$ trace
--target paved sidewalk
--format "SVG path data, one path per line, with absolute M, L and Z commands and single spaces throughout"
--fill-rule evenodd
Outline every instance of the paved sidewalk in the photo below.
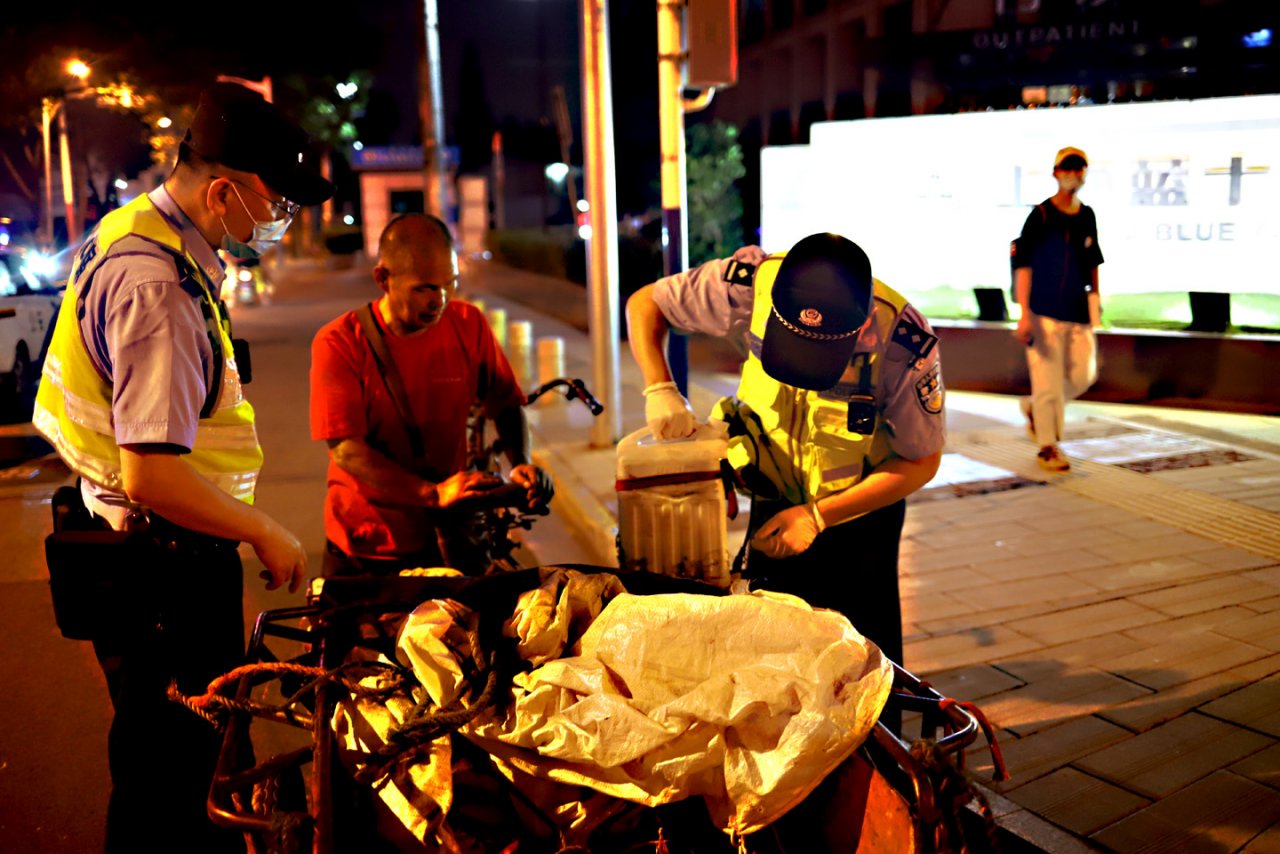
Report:
M 988 786 L 1002 825 L 1048 851 L 1280 851 L 1280 418 L 1090 403 L 1072 404 L 1064 448 L 1075 464 L 1070 474 L 1049 476 L 1038 468 L 1013 397 L 950 392 L 948 398 L 949 440 L 942 470 L 930 485 L 910 499 L 901 565 L 907 668 L 949 696 L 978 703 L 996 727 L 1012 780 Z M 558 481 L 555 505 L 597 562 L 615 564 L 614 449 L 588 447 L 589 413 L 558 400 L 536 410 L 533 426 L 540 459 Z M 585 304 L 581 287 L 481 263 L 469 270 L 467 296 L 507 310 L 508 320 L 531 320 L 535 335 L 564 337 L 566 373 L 591 381 L 590 350 L 582 316 L 563 315 L 560 306 Z M 623 435 L 643 425 L 641 382 L 622 344 Z M 737 384 L 733 374 L 694 373 L 690 398 L 701 413 Z M 988 752 L 980 744 L 973 750 L 969 768 L 978 781 L 991 779 Z M 730 527 L 734 549 L 742 538 L 745 513 Z

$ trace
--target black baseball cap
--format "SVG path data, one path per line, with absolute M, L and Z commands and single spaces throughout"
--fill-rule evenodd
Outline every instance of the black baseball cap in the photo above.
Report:
M 851 360 L 861 327 L 872 310 L 873 282 L 869 259 L 860 247 L 844 237 L 825 232 L 803 238 L 784 256 L 772 287 L 772 310 L 766 326 L 761 353 L 762 367 L 769 376 L 787 385 L 810 390 L 826 390 L 835 385 Z
M 323 177 L 309 154 L 310 139 L 301 128 L 256 92 L 236 83 L 220 82 L 207 87 L 202 93 L 197 109 L 183 142 L 206 159 L 231 168 L 257 175 L 269 187 L 290 201 L 303 205 L 320 204 L 334 195 L 335 186 Z

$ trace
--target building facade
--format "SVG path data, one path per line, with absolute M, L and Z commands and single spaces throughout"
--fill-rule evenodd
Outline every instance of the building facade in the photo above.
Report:
M 1248 0 L 739 0 L 739 84 L 718 94 L 706 116 L 737 125 L 749 165 L 757 162 L 760 147 L 808 142 L 809 128 L 819 121 L 911 115 L 1270 93 L 1280 91 L 1272 32 L 1280 22 L 1280 6 Z M 757 227 L 758 190 L 751 174 L 742 186 L 749 234 Z

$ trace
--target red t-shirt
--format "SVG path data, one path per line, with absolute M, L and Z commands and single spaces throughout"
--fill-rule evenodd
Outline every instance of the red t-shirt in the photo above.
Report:
M 415 336 L 398 336 L 388 332 L 376 306 L 373 315 L 383 330 L 387 346 L 404 385 L 412 415 L 423 437 L 428 472 L 418 472 L 438 483 L 466 466 L 466 421 L 471 404 L 482 396 L 490 418 L 506 408 L 526 402 L 507 360 L 481 311 L 466 302 L 450 301 L 437 325 Z M 315 336 L 312 346 L 310 417 L 313 440 L 360 438 L 407 469 L 411 469 L 402 419 L 381 375 L 354 310 L 325 325 Z M 371 497 L 356 479 L 330 460 L 325 508 L 325 535 L 348 554 L 366 557 L 399 557 L 417 552 L 435 541 L 434 529 L 425 509 L 391 505 Z

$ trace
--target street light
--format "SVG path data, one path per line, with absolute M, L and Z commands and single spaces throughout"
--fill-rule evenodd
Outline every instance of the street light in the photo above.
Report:
M 79 237 L 82 230 L 74 199 L 74 177 L 71 164 L 65 105 L 68 100 L 95 97 L 103 102 L 131 110 L 142 108 L 149 99 L 138 95 L 126 82 L 103 87 L 89 87 L 81 85 L 77 88 L 59 90 L 42 98 L 42 127 L 44 162 L 45 206 L 44 238 L 47 248 L 52 249 L 54 242 L 51 131 L 52 122 L 56 118 L 58 122 L 60 161 L 68 247 Z M 65 68 L 68 75 L 84 84 L 92 69 L 78 58 L 67 61 Z
M 75 228 L 73 184 L 65 112 L 62 108 L 71 92 L 63 90 L 56 95 L 48 95 L 42 98 L 42 124 L 45 182 L 45 221 L 44 238 L 49 249 L 54 245 L 51 136 L 51 124 L 56 115 L 58 121 L 60 140 L 60 160 L 62 173 L 63 195 L 66 208 L 66 220 L 69 246 L 74 234 L 78 234 L 78 228 Z M 88 78 L 91 69 L 81 59 L 70 59 L 65 66 L 67 74 L 83 82 Z

